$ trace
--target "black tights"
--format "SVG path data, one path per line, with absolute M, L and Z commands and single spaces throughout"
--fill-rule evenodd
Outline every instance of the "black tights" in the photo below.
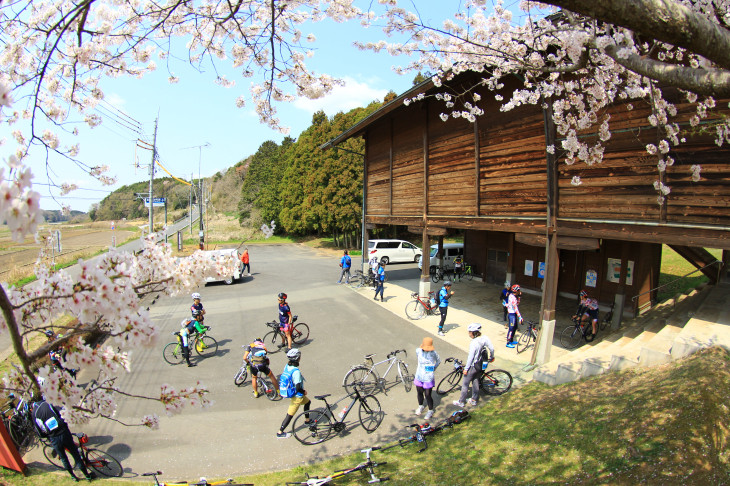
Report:
M 429 410 L 433 410 L 434 408 L 433 401 L 431 393 L 432 392 L 432 388 L 425 389 L 421 386 L 417 386 L 417 398 L 419 406 L 422 406 L 424 402 L 424 394 L 425 396 L 425 400 L 428 406 Z
M 293 415 L 286 414 L 285 419 L 284 419 L 281 426 L 280 430 L 283 432 L 287 427 L 291 421 L 293 417 Z M 304 404 L 304 412 L 308 412 L 310 408 L 311 402 L 311 401 Z M 307 413 L 306 418 L 309 419 L 309 415 Z

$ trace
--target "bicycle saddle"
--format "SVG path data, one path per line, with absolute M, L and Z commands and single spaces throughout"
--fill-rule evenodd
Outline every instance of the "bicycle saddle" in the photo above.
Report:
M 314 397 L 315 399 L 322 400 L 327 397 L 328 397 L 332 394 L 326 394 L 322 395 L 318 395 Z
M 364 358 L 364 359 L 369 360 L 367 359 L 372 359 L 372 357 L 376 355 L 376 353 L 372 353 L 372 354 L 365 355 Z

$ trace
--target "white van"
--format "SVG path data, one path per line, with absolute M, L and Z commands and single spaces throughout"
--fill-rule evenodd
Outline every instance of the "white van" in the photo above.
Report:
M 422 250 L 414 244 L 403 240 L 387 239 L 368 240 L 368 261 L 375 256 L 380 261 L 386 264 L 398 262 L 420 262 L 422 255 Z
M 206 255 L 210 255 L 210 258 L 214 259 L 220 256 L 229 256 L 235 259 L 236 263 L 233 274 L 229 275 L 220 275 L 216 277 L 207 277 L 206 282 L 224 281 L 225 284 L 229 285 L 242 277 L 243 264 L 241 261 L 241 256 L 238 250 L 234 248 L 235 249 L 222 249 L 205 251 Z
M 445 243 L 443 246 L 444 253 L 443 262 L 443 267 L 446 269 L 452 269 L 454 265 L 454 260 L 457 256 L 461 256 L 463 259 L 464 251 L 464 247 L 463 243 Z M 432 270 L 439 265 L 439 259 L 437 255 L 438 249 L 438 244 L 430 246 L 430 270 Z M 419 268 L 422 268 L 422 265 L 419 261 Z

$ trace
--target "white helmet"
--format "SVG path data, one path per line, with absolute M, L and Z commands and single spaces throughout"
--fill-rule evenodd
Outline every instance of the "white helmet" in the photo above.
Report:
M 297 361 L 301 358 L 301 353 L 299 349 L 297 348 L 291 348 L 286 354 L 287 358 L 293 361 Z
M 196 292 L 192 294 L 192 298 L 193 300 L 197 299 L 201 299 L 201 294 Z
M 193 319 L 189 318 L 187 318 L 182 321 L 181 322 L 181 328 L 183 328 L 187 326 Z
M 477 323 L 473 323 L 468 326 L 468 331 L 471 332 L 477 332 L 481 330 L 481 324 Z

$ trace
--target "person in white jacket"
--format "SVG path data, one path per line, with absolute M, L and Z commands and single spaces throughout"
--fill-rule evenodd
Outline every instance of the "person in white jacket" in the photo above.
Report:
M 433 339 L 425 336 L 420 347 L 416 349 L 416 352 L 418 364 L 414 380 L 417 392 L 418 408 L 414 411 L 417 416 L 424 410 L 424 397 L 428 410 L 425 416 L 426 421 L 434 415 L 434 406 L 431 394 L 435 384 L 434 372 L 441 362 L 441 360 L 433 345 Z
M 459 407 L 464 407 L 470 384 L 472 385 L 472 396 L 467 403 L 471 406 L 476 406 L 478 401 L 480 388 L 479 379 L 481 378 L 483 371 L 480 367 L 475 366 L 484 348 L 489 349 L 489 361 L 494 361 L 494 348 L 490 339 L 486 336 L 481 336 L 481 324 L 477 323 L 473 323 L 468 326 L 468 332 L 471 339 L 468 357 L 463 372 L 464 376 L 461 389 L 460 399 L 452 403 Z

